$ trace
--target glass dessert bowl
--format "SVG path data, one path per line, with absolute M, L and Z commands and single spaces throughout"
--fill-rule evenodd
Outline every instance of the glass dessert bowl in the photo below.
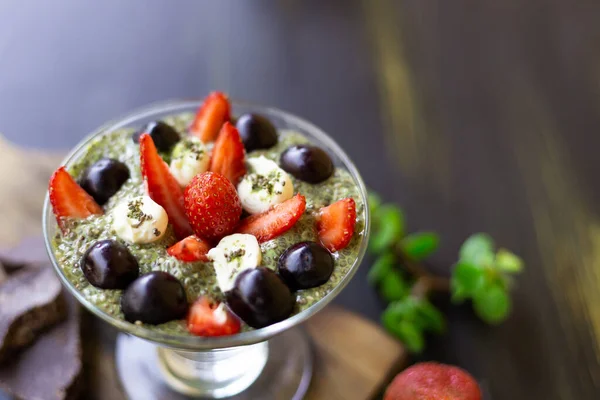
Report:
M 234 101 L 231 105 L 232 116 L 258 114 L 268 119 L 277 130 L 278 143 L 266 149 L 264 144 L 244 140 L 246 147 L 255 146 L 246 155 L 246 160 L 264 155 L 271 159 L 280 159 L 286 149 L 305 142 L 324 150 L 331 160 L 335 171 L 321 183 L 306 182 L 301 173 L 290 167 L 295 193 L 306 189 L 306 214 L 316 214 L 322 208 L 349 194 L 356 199 L 356 226 L 348 248 L 332 251 L 333 268 L 325 282 L 310 288 L 294 287 L 292 291 L 295 302 L 294 309 L 288 316 L 265 322 L 250 321 L 239 333 L 221 336 L 195 336 L 185 330 L 186 322 L 178 321 L 155 325 L 136 322 L 124 316 L 120 306 L 121 290 L 99 288 L 88 284 L 90 275 L 83 273 L 78 261 L 91 243 L 112 238 L 117 230 L 123 235 L 121 228 L 114 225 L 116 209 L 126 196 L 139 195 L 138 189 L 126 186 L 106 203 L 107 216 L 111 210 L 111 221 L 100 219 L 100 226 L 74 225 L 72 240 L 62 239 L 50 194 L 46 197 L 43 226 L 48 253 L 62 282 L 87 309 L 122 332 L 117 341 L 117 369 L 129 398 L 150 399 L 188 395 L 221 398 L 240 394 L 240 398 L 267 398 L 265 392 L 276 398 L 301 398 L 307 390 L 312 370 L 312 357 L 308 338 L 297 326 L 322 309 L 339 294 L 354 275 L 364 256 L 368 240 L 369 220 L 366 189 L 358 171 L 340 147 L 321 130 L 307 121 L 277 109 Z M 130 170 L 141 167 L 130 160 L 139 158 L 130 136 L 153 121 L 165 120 L 175 127 L 182 136 L 203 102 L 199 100 L 178 100 L 152 105 L 99 128 L 79 144 L 62 162 L 73 176 L 78 176 L 99 158 L 93 151 L 103 153 L 102 146 L 110 146 L 109 157 L 124 161 Z M 140 260 L 140 277 L 153 270 L 172 272 L 183 283 L 190 304 L 197 297 L 212 293 L 210 285 L 222 287 L 224 280 L 200 271 L 206 265 L 173 261 L 164 254 L 147 258 L 147 242 L 130 246 L 131 253 Z M 263 253 L 262 263 L 271 270 L 280 269 L 282 254 L 295 244 L 318 240 L 311 226 L 312 220 L 301 219 L 279 238 L 264 237 L 260 247 Z M 260 214 L 266 206 L 245 199 L 244 208 Z M 165 247 L 174 245 L 173 232 L 171 228 L 158 242 Z M 141 178 L 131 171 L 130 185 L 141 186 Z M 78 240 L 83 247 L 71 252 L 65 251 Z M 272 187 L 269 183 L 258 181 L 251 185 Z M 198 286 L 194 280 L 188 281 L 186 274 L 195 274 Z M 179 169 L 179 178 L 185 175 L 185 169 Z M 236 186 L 241 194 L 241 182 Z M 153 141 L 160 147 L 156 136 Z M 123 135 L 122 144 L 117 138 Z

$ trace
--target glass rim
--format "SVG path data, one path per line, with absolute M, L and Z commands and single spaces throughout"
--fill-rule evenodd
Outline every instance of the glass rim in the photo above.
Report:
M 304 310 L 284 320 L 266 327 L 229 336 L 215 337 L 186 336 L 165 333 L 139 326 L 113 316 L 99 308 L 85 297 L 69 280 L 64 274 L 55 257 L 51 241 L 50 224 L 56 224 L 51 208 L 48 191 L 45 197 L 43 212 L 43 232 L 46 250 L 56 272 L 65 287 L 83 306 L 95 315 L 119 330 L 166 347 L 196 351 L 221 349 L 254 344 L 268 339 L 303 322 L 321 310 L 340 293 L 354 276 L 365 255 L 370 233 L 370 220 L 367 190 L 363 180 L 354 164 L 341 147 L 321 129 L 307 120 L 279 109 L 245 101 L 231 100 L 232 108 L 247 107 L 258 113 L 266 113 L 277 116 L 286 121 L 290 121 L 331 149 L 352 177 L 358 187 L 363 206 L 364 229 L 357 257 L 347 273 L 333 289 L 317 302 Z M 183 112 L 187 109 L 194 109 L 200 106 L 202 99 L 185 99 L 158 102 L 142 107 L 104 124 L 88 135 L 74 147 L 62 161 L 60 165 L 66 165 L 78 158 L 82 150 L 95 138 L 112 131 L 120 129 L 137 120 L 159 114 Z

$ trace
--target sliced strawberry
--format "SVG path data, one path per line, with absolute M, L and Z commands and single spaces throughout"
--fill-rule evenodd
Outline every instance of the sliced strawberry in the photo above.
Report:
M 199 238 L 197 236 L 191 235 L 179 241 L 167 249 L 167 253 L 172 256 L 181 261 L 187 262 L 204 261 L 204 262 L 208 261 L 207 254 L 211 247 L 210 243 Z
M 82 219 L 90 216 L 103 214 L 103 210 L 87 192 L 79 186 L 66 170 L 64 166 L 57 169 L 51 177 L 49 184 L 49 195 L 54 214 L 58 224 L 63 230 L 65 218 L 75 218 Z
M 194 120 L 190 128 L 190 132 L 206 143 L 215 140 L 222 126 L 225 122 L 230 120 L 230 103 L 226 96 L 220 92 L 212 92 L 204 101 L 204 102 L 198 110 Z
M 304 212 L 306 207 L 306 201 L 304 196 L 298 194 L 290 199 L 280 204 L 276 205 L 269 210 L 263 213 L 250 216 L 242 220 L 236 231 L 239 233 L 251 234 L 255 236 L 260 243 L 265 242 L 279 236 L 292 228 L 294 224 L 298 221 Z
M 224 336 L 238 333 L 241 329 L 240 321 L 229 311 L 223 305 L 213 302 L 206 296 L 202 296 L 192 305 L 188 313 L 187 324 L 188 329 L 192 334 L 200 336 Z
M 183 191 L 176 180 L 171 174 L 168 166 L 162 159 L 158 153 L 152 139 L 148 134 L 145 133 L 140 136 L 140 164 L 142 173 L 148 194 L 153 200 L 164 208 L 169 218 L 169 222 L 173 225 L 177 237 L 182 238 L 186 237 L 192 234 L 192 230 L 187 218 L 185 211 L 183 197 Z
M 221 174 L 226 177 L 236 186 L 241 177 L 246 173 L 246 169 L 244 160 L 245 156 L 245 149 L 238 130 L 231 123 L 226 122 L 223 126 L 215 143 L 212 154 L 210 171 Z
M 327 249 L 333 252 L 343 249 L 348 245 L 353 235 L 356 222 L 356 206 L 355 201 L 351 198 L 345 198 L 319 210 L 317 218 L 317 225 L 318 235 L 321 242 Z

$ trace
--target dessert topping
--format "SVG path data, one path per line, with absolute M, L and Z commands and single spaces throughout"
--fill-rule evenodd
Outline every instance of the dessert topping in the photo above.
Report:
M 166 123 L 161 121 L 152 121 L 145 126 L 139 131 L 133 134 L 132 138 L 135 143 L 139 143 L 141 135 L 145 133 L 149 134 L 158 150 L 164 152 L 170 151 L 180 139 L 180 135 L 173 127 Z
M 246 169 L 244 161 L 245 157 L 245 150 L 238 131 L 232 124 L 226 122 L 223 126 L 215 143 L 213 150 L 210 167 L 210 171 L 221 174 L 231 181 L 233 185 L 237 185 L 241 177 L 246 173 Z
M 183 239 L 167 249 L 167 253 L 172 256 L 181 261 L 188 262 L 204 261 L 204 262 L 208 261 L 207 254 L 211 246 L 208 242 L 197 237 L 197 236 L 192 235 Z
M 229 101 L 223 93 L 219 92 L 212 92 L 205 100 L 198 110 L 190 129 L 191 134 L 196 136 L 205 143 L 207 143 L 215 140 L 222 126 L 225 122 L 230 120 L 230 106 Z
M 306 200 L 304 196 L 297 194 L 288 200 L 274 206 L 264 213 L 252 215 L 242 220 L 236 231 L 239 233 L 244 233 L 254 235 L 260 243 L 270 240 L 286 232 L 293 227 L 296 222 L 300 219 L 306 208 Z
M 295 302 L 295 296 L 276 273 L 267 268 L 260 267 L 253 269 L 248 269 L 239 274 L 232 289 L 225 293 L 228 305 L 233 312 L 250 326 L 254 328 L 261 328 L 286 319 L 292 313 Z
M 276 204 L 281 203 L 291 198 L 294 190 L 292 181 L 288 174 L 284 171 L 274 162 L 261 155 L 260 157 L 250 158 L 246 161 L 250 168 L 250 173 L 246 174 L 238 185 L 238 191 L 243 209 L 252 214 L 258 214 L 266 211 Z
M 208 253 L 208 258 L 213 261 L 213 265 L 216 273 L 217 281 L 221 291 L 225 292 L 233 288 L 236 277 L 245 269 L 258 267 L 262 260 L 261 250 L 258 241 L 254 236 L 247 234 L 233 234 L 223 238 L 215 248 L 211 249 Z
M 132 243 L 151 243 L 161 238 L 166 231 L 169 220 L 167 213 L 164 208 L 146 195 L 126 199 L 118 204 L 114 209 L 112 213 L 112 227 L 118 237 L 127 242 Z
M 278 140 L 276 128 L 273 125 L 268 119 L 261 115 L 255 114 L 244 114 L 237 119 L 236 126 L 239 131 L 246 150 L 248 152 L 260 149 L 267 149 L 274 146 Z
M 225 303 L 212 302 L 208 297 L 202 296 L 192 305 L 188 313 L 187 324 L 188 329 L 192 334 L 200 336 L 223 336 L 235 334 L 241 331 L 241 325 L 239 319 L 227 310 Z
M 127 321 L 134 323 L 138 322 L 156 325 L 164 323 L 172 320 L 185 318 L 188 310 L 188 304 L 185 290 L 180 281 L 170 274 L 166 272 L 158 271 L 153 271 L 138 278 L 132 283 L 128 287 L 123 293 L 121 299 L 121 308 Z
M 208 170 L 210 162 L 210 156 L 206 147 L 201 140 L 194 136 L 189 136 L 176 145 L 173 151 L 170 166 L 171 173 L 182 187 L 187 186 L 195 176 Z
M 92 196 L 99 205 L 104 205 L 121 187 L 130 177 L 130 172 L 127 166 L 123 163 L 117 160 L 108 158 L 102 158 L 85 170 L 79 180 L 81 186 L 86 192 Z
M 87 192 L 81 188 L 69 174 L 64 167 L 61 167 L 53 173 L 49 183 L 49 196 L 55 217 L 59 226 L 64 229 L 65 223 L 65 218 L 77 218 L 82 219 L 90 216 L 103 214 L 103 210 Z
M 291 246 L 280 256 L 278 263 L 278 272 L 280 276 L 290 289 L 295 290 L 307 289 L 319 286 L 328 281 L 333 271 L 334 265 L 334 259 L 330 252 L 319 244 L 314 242 L 302 242 Z
M 195 177 L 185 189 L 184 202 L 187 215 L 196 235 L 207 240 L 219 239 L 233 232 L 241 217 L 242 209 L 238 195 L 234 187 L 229 180 L 219 174 L 211 172 L 206 172 Z
M 296 145 L 285 150 L 280 157 L 280 164 L 283 169 L 291 174 L 298 179 L 313 184 L 321 183 L 330 177 L 334 171 L 334 167 L 331 158 L 325 151 L 318 147 L 311 145 Z
M 82 259 L 80 266 L 86 278 L 93 286 L 105 289 L 124 289 L 139 276 L 139 267 L 136 259 L 125 245 L 113 240 L 102 240 L 95 243 L 87 250 Z
M 351 198 L 345 198 L 334 203 L 326 207 L 320 209 L 317 218 L 317 229 L 319 238 L 321 242 L 329 251 L 334 252 L 341 250 L 347 246 L 352 238 L 356 222 L 356 206 L 355 201 Z
M 159 155 L 152 139 L 147 133 L 140 136 L 140 161 L 141 171 L 146 187 L 147 192 L 151 199 L 163 207 L 165 210 L 178 238 L 183 238 L 192 234 L 192 230 L 186 216 L 183 201 L 183 191 L 176 180 L 170 172 L 168 166 Z

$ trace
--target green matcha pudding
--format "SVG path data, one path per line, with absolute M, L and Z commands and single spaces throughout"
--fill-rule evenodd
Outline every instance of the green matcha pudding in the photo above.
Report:
M 52 240 L 52 249 L 63 274 L 85 298 L 109 315 L 157 331 L 173 335 L 222 336 L 260 328 L 279 322 L 315 304 L 340 283 L 357 259 L 364 229 L 364 209 L 359 188 L 348 171 L 335 167 L 329 154 L 299 132 L 278 129 L 264 116 L 253 114 L 231 116 L 229 100 L 222 93 L 211 93 L 197 112 L 171 115 L 136 129 L 124 129 L 108 132 L 91 140 L 79 157 L 54 173 L 49 184 L 49 198 L 60 229 Z

